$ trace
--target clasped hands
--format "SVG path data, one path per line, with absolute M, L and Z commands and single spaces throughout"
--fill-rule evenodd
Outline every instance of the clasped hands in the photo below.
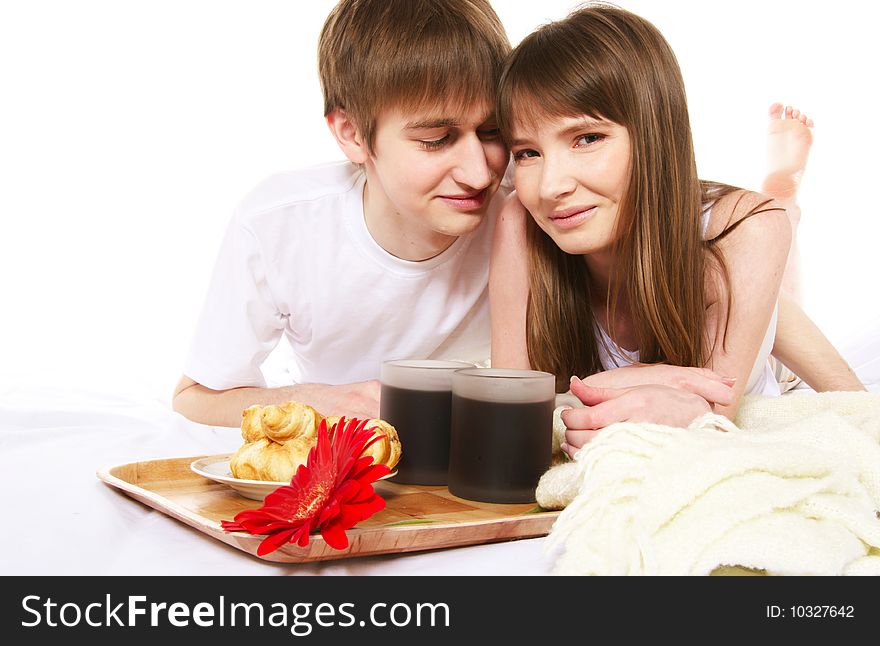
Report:
M 662 364 L 646 364 L 618 368 L 593 375 L 583 380 L 573 376 L 571 380 L 571 393 L 581 401 L 583 408 L 572 408 L 562 412 L 562 420 L 566 427 L 565 441 L 560 448 L 571 457 L 606 427 L 617 422 L 646 422 L 677 427 L 687 427 L 694 419 L 712 410 L 712 405 L 727 406 L 733 403 L 735 379 L 720 376 L 708 369 L 673 366 Z

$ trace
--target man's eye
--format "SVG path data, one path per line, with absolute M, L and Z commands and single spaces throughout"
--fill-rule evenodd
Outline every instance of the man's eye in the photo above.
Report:
M 525 149 L 514 152 L 513 155 L 514 161 L 521 161 L 526 159 L 540 157 L 536 150 L 529 149 Z
M 418 140 L 421 147 L 427 150 L 435 150 L 441 148 L 448 142 L 450 138 L 449 133 L 441 138 L 434 140 Z

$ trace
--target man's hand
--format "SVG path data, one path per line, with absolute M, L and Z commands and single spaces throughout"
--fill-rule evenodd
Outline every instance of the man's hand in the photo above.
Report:
M 603 389 L 620 389 L 643 385 L 659 385 L 672 387 L 698 395 L 712 404 L 727 406 L 733 402 L 733 390 L 736 380 L 719 375 L 711 370 L 703 368 L 683 367 L 664 364 L 638 364 L 605 371 L 587 377 L 582 380 L 585 385 Z
M 375 380 L 336 385 L 318 384 L 301 384 L 272 388 L 241 387 L 224 390 L 212 390 L 183 375 L 175 391 L 173 399 L 174 410 L 199 423 L 220 426 L 237 427 L 241 424 L 242 411 L 253 404 L 263 405 L 280 404 L 289 401 L 297 401 L 311 406 L 325 416 L 336 416 L 357 417 L 361 419 L 374 419 L 379 417 L 380 382 Z
M 646 422 L 676 427 L 687 427 L 694 419 L 712 410 L 708 402 L 701 396 L 674 387 L 655 385 L 644 385 L 627 388 L 596 388 L 587 385 L 577 378 L 572 378 L 571 391 L 584 404 L 585 408 L 573 408 L 562 412 L 562 420 L 567 428 L 562 449 L 571 457 L 584 445 L 593 439 L 604 428 L 618 422 Z
M 379 418 L 380 383 L 377 379 L 347 384 L 335 385 L 311 384 L 299 386 L 300 389 L 306 389 L 301 395 L 305 400 L 315 402 L 310 404 L 325 416 L 345 416 L 349 418 L 356 417 L 360 419 L 374 419 Z

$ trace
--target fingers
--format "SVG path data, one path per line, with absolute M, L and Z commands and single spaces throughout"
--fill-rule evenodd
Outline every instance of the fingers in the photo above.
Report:
M 571 457 L 582 447 L 596 438 L 601 431 L 568 430 L 565 435 L 566 441 L 562 446 L 564 451 Z
M 709 369 L 701 368 L 679 368 L 673 383 L 667 384 L 700 396 L 710 403 L 717 403 L 721 405 L 729 405 L 733 402 L 734 396 L 733 388 L 737 382 L 736 378 L 724 377 Z
M 366 395 L 373 397 L 378 400 L 381 390 L 381 382 L 378 380 L 370 380 L 368 381 L 362 382 L 364 386 Z
M 560 448 L 570 459 L 574 460 L 574 454 L 578 450 L 565 443 L 560 444 Z
M 737 380 L 736 377 L 729 377 L 723 376 L 708 368 L 686 368 L 690 371 L 712 381 L 716 381 L 731 386 L 735 385 Z
M 569 431 L 593 431 L 598 430 L 617 422 L 626 421 L 629 417 L 625 407 L 614 400 L 583 408 L 575 408 L 566 410 L 561 413 L 561 419 Z
M 589 386 L 576 377 L 571 377 L 571 392 L 575 395 L 585 404 L 586 408 L 575 408 L 561 412 L 561 418 L 567 429 L 575 430 L 595 430 L 603 428 L 617 422 L 626 421 L 629 417 L 626 404 L 627 398 L 623 396 L 629 393 L 631 389 L 617 388 L 600 388 Z
M 734 391 L 731 385 L 699 376 L 694 379 L 685 381 L 681 385 L 683 389 L 701 397 L 708 402 L 726 406 L 732 404 L 734 400 Z
M 353 384 L 354 388 L 348 397 L 347 406 L 351 409 L 351 413 L 357 413 L 359 418 L 366 418 L 377 419 L 379 416 L 379 407 L 381 391 L 381 383 L 377 380 L 370 380 Z
M 597 387 L 589 386 L 576 376 L 572 376 L 570 381 L 571 391 L 584 405 L 591 406 L 616 398 L 626 392 L 626 389 L 601 388 Z
M 734 388 L 737 378 L 726 377 L 706 368 L 663 366 L 662 372 L 652 372 L 657 378 L 654 384 L 671 386 L 702 397 L 708 402 L 726 406 L 731 405 L 734 401 Z M 605 388 L 588 385 L 577 377 L 571 377 L 571 391 L 585 406 L 594 406 L 619 398 L 632 391 L 632 387 L 628 388 Z
M 694 393 L 702 397 L 710 404 L 717 404 L 723 406 L 728 406 L 734 403 L 735 399 L 734 391 L 732 387 L 724 384 L 718 384 L 710 381 L 705 388 L 699 391 L 694 391 Z

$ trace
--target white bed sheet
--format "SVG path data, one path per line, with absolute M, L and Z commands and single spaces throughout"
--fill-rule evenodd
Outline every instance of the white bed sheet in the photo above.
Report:
M 237 429 L 202 426 L 172 412 L 167 399 L 132 394 L 140 391 L 120 383 L 114 388 L 77 389 L 37 382 L 26 386 L 11 380 L 0 380 L 0 497 L 5 528 L 0 537 L 0 575 L 263 575 L 545 575 L 552 570 L 553 554 L 546 554 L 544 538 L 400 555 L 348 559 L 312 564 L 273 564 L 241 552 L 144 505 L 100 481 L 95 475 L 98 468 L 148 459 L 204 455 L 234 451 L 241 443 Z M 880 325 L 876 320 L 859 323 L 841 352 L 871 391 L 880 392 Z
M 552 563 L 543 553 L 544 538 L 403 555 L 346 559 L 313 564 L 273 564 L 241 552 L 148 507 L 98 480 L 95 472 L 101 467 L 155 458 L 204 455 L 236 450 L 242 440 L 235 429 L 209 427 L 193 423 L 169 410 L 167 402 L 146 400 L 131 396 L 42 387 L 0 389 L 0 452 L 3 462 L 0 478 L 5 526 L 0 542 L 0 575 L 392 575 L 538 575 L 548 573 Z

